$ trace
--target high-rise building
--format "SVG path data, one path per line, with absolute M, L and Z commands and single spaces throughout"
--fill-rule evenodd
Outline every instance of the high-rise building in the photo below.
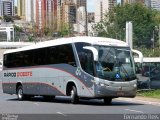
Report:
M 81 7 L 82 6 L 86 6 L 87 3 L 86 0 L 76 0 L 76 4 Z
M 0 0 L 0 16 L 2 16 L 2 0 Z
M 77 6 L 76 2 L 74 1 L 76 0 L 62 0 L 57 3 L 60 3 L 58 7 L 58 30 L 60 30 L 63 26 L 68 24 L 70 26 L 75 23 L 76 23 Z
M 0 0 L 0 16 L 9 15 L 10 16 L 14 16 L 14 0 Z
M 123 4 L 127 4 L 125 3 L 130 4 L 137 2 L 144 4 L 145 2 L 145 0 L 121 0 Z
M 23 19 L 21 20 L 25 20 L 27 22 L 35 22 L 36 20 L 36 0 L 19 0 L 17 1 L 18 5 L 17 7 L 18 9 L 18 16 L 19 16 Z
M 113 9 L 113 8 L 116 4 L 116 0 L 97 0 L 96 3 L 95 19 L 95 22 L 99 22 L 103 20 L 104 19 L 104 15 L 108 12 Z
M 36 14 L 35 16 L 36 12 L 36 0 L 26 0 L 25 3 L 25 18 L 26 22 L 35 22 L 36 20 Z
M 36 25 L 38 29 L 39 31 L 40 29 L 40 33 L 41 31 L 45 26 L 46 22 L 45 20 L 46 14 L 46 0 L 36 0 Z
M 57 4 L 58 6 L 57 0 L 36 0 L 36 25 L 38 29 L 38 30 L 43 31 L 45 27 L 49 28 L 53 28 L 56 29 L 57 17 Z
M 17 6 L 18 12 L 18 16 L 19 16 L 23 19 L 25 19 L 25 7 L 26 9 L 25 5 L 25 1 L 27 0 L 17 0 L 18 5 Z
M 145 0 L 145 2 L 146 6 L 147 6 L 154 9 L 159 10 L 160 10 L 160 0 Z
M 56 29 L 57 25 L 57 0 L 52 1 L 54 0 L 47 0 L 46 3 L 46 26 L 51 29 L 54 30 Z

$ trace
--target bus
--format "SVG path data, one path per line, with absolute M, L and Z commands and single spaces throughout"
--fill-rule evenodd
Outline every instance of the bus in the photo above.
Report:
M 160 89 L 160 57 L 143 57 L 143 61 L 142 64 L 139 60 L 139 58 L 135 58 L 134 60 L 135 60 L 136 67 L 137 65 L 138 72 L 139 84 L 140 82 L 139 86 L 140 88 L 147 89 Z
M 4 53 L 3 66 L 3 80 L 2 84 L 3 88 L 3 92 L 9 94 L 17 94 L 18 100 L 23 100 L 26 98 L 36 96 L 42 96 L 45 98 L 53 98 L 56 96 L 70 96 L 72 104 L 78 103 L 79 99 L 103 99 L 105 104 L 111 104 L 112 98 L 123 97 L 136 97 L 137 81 L 134 62 L 130 48 L 125 42 L 109 38 L 93 37 L 80 37 L 63 38 L 37 43 L 33 45 L 13 50 L 9 50 Z

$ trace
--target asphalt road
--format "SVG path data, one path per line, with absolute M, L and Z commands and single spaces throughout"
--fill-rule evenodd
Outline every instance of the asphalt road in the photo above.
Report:
M 29 99 L 31 100 L 22 101 L 18 101 L 16 95 L 11 95 L 3 94 L 2 90 L 1 81 L 0 84 L 0 112 L 3 116 L 0 116 L 0 120 L 2 119 L 5 120 L 6 115 L 10 114 L 19 115 L 19 120 L 22 116 L 23 120 L 31 119 L 36 120 L 35 116 L 38 117 L 37 120 L 41 120 L 42 119 L 47 120 L 47 117 L 51 118 L 64 119 L 70 120 L 74 119 L 78 120 L 82 120 L 83 117 L 88 119 L 86 120 L 92 119 L 96 120 L 110 118 L 109 120 L 112 118 L 119 120 L 121 118 L 124 120 L 125 115 L 131 114 L 148 115 L 152 115 L 158 116 L 154 119 L 159 120 L 160 120 L 160 105 L 151 105 L 146 103 L 140 102 L 133 101 L 129 101 L 117 99 L 114 99 L 111 105 L 104 105 L 102 100 L 80 100 L 79 104 L 74 105 L 70 103 L 70 98 L 66 97 L 57 97 L 54 99 L 50 101 L 46 101 L 41 97 L 37 97 Z M 133 120 L 129 118 L 125 120 Z M 8 116 L 11 117 L 17 117 L 15 116 Z M 43 118 L 45 115 L 45 119 Z

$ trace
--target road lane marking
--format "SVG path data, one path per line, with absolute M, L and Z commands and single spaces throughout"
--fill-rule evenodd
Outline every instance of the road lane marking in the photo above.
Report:
M 145 113 L 143 111 L 139 111 L 130 109 L 124 109 L 124 110 L 133 112 L 140 113 Z
M 66 115 L 61 112 L 56 112 L 56 113 L 61 115 L 66 116 Z

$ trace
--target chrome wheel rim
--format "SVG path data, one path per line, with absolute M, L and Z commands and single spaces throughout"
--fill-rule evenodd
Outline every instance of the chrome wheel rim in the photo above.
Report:
M 22 89 L 19 89 L 18 92 L 18 98 L 21 99 L 22 99 L 22 95 L 23 93 Z

